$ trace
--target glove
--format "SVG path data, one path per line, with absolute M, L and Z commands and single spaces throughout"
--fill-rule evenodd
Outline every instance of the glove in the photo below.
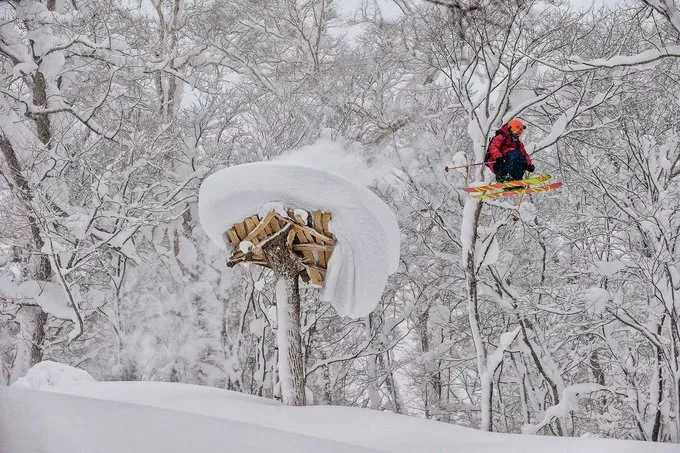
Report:
M 527 171 L 531 173 L 533 173 L 535 170 L 535 166 L 532 164 L 531 164 L 527 167 Z

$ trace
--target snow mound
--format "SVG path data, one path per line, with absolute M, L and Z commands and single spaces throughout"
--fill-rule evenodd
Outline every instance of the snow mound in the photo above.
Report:
M 566 438 L 489 433 L 425 419 L 360 408 L 323 406 L 287 407 L 274 401 L 219 389 L 182 384 L 149 382 L 90 382 L 48 392 L 18 388 L 0 388 L 0 453 L 65 453 L 82 452 L 205 453 L 219 451 L 249 452 L 353 452 L 428 453 L 452 451 L 470 453 L 529 453 L 562 452 L 597 453 L 669 453 L 677 450 L 677 445 L 646 442 Z
M 40 390 L 51 390 L 75 386 L 85 383 L 95 382 L 95 379 L 90 376 L 86 371 L 63 364 L 51 361 L 43 361 L 31 367 L 24 377 L 18 379 L 12 386 L 16 387 Z
M 339 314 L 355 317 L 366 316 L 374 309 L 381 297 L 388 275 L 396 271 L 399 261 L 400 233 L 395 214 L 383 201 L 367 188 L 359 185 L 333 172 L 283 161 L 251 163 L 223 169 L 206 178 L 201 187 L 199 197 L 199 214 L 202 226 L 214 243 L 223 248 L 228 248 L 222 234 L 234 224 L 255 213 L 261 212 L 262 207 L 277 204 L 290 208 L 300 208 L 308 211 L 323 210 L 332 212 L 331 230 L 338 240 L 329 263 L 321 300 L 331 304 Z

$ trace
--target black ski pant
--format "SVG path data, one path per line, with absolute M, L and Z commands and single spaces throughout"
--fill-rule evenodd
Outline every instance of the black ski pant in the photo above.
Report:
M 520 150 L 514 149 L 504 156 L 496 160 L 494 164 L 494 172 L 496 176 L 496 182 L 502 182 L 523 179 L 527 167 L 525 159 Z

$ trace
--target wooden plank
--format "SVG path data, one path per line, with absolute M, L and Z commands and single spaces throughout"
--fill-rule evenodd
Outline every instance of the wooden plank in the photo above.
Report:
M 247 232 L 245 227 L 243 223 L 239 223 L 235 224 L 233 228 L 234 228 L 238 236 L 240 242 L 241 239 L 246 237 L 247 236 Z
M 272 235 L 274 232 L 274 231 L 271 224 L 273 220 L 269 220 L 269 221 L 265 223 L 263 233 L 264 237 L 268 237 Z
M 295 214 L 294 210 L 288 209 L 289 217 L 270 211 L 261 219 L 257 216 L 249 216 L 225 232 L 224 238 L 237 249 L 228 262 L 231 266 L 240 262 L 251 262 L 258 265 L 268 267 L 267 259 L 261 249 L 262 244 L 286 227 L 290 230 L 285 232 L 287 247 L 301 259 L 304 266 L 311 269 L 309 277 L 314 284 L 322 285 L 325 274 L 325 269 L 336 244 L 336 240 L 329 230 L 329 223 L 332 218 L 331 213 L 318 210 L 311 213 L 311 222 L 313 226 L 306 224 L 301 216 Z M 249 240 L 255 244 L 255 248 L 250 254 L 245 254 L 238 250 L 238 245 L 244 240 Z
M 317 231 L 322 232 L 322 214 L 320 210 L 317 210 L 312 213 L 313 226 Z
M 302 217 L 302 216 L 297 215 L 294 210 L 290 209 L 289 214 L 290 218 L 294 220 L 301 225 L 306 225 L 307 223 Z
M 305 266 L 306 273 L 309 277 L 310 283 L 317 286 L 323 286 L 325 279 L 325 271 L 314 266 Z
M 321 251 L 325 251 L 329 252 L 333 251 L 334 247 L 333 245 L 326 245 L 320 244 L 313 243 L 309 244 L 293 244 L 293 251 L 310 251 L 314 250 Z
M 263 237 L 259 237 L 265 232 L 265 229 L 275 216 L 274 212 L 270 212 L 250 231 L 248 235 L 245 239 L 249 240 L 254 243 L 259 241 L 265 237 L 268 237 L 269 235 Z
M 333 249 L 323 252 L 324 253 L 324 257 L 326 264 L 327 265 L 323 267 L 326 268 L 327 268 L 334 250 L 334 247 Z
M 297 226 L 315 238 L 314 242 L 318 242 L 319 238 L 322 242 L 326 242 L 334 245 L 335 241 L 331 236 L 328 236 L 318 231 L 313 228 L 305 226 Z
M 226 233 L 228 242 L 234 247 L 238 247 L 239 242 L 240 242 L 238 237 L 234 228 L 230 228 Z
M 327 212 L 323 212 L 322 215 L 322 224 L 323 228 L 322 232 L 330 237 L 331 233 L 329 228 L 329 224 L 332 218 L 332 217 L 331 213 Z
M 292 248 L 292 245 L 296 235 L 296 230 L 293 228 L 291 228 L 291 229 L 288 233 L 287 237 L 286 242 L 288 248 Z
M 319 254 L 319 258 L 318 262 L 319 266 L 325 269 L 327 266 L 326 252 L 320 251 Z
M 298 252 L 298 256 L 302 255 L 303 261 L 314 261 L 314 256 L 313 251 L 303 246 L 308 245 L 313 245 L 313 238 L 308 234 L 305 231 L 302 227 L 296 224 L 292 224 L 292 229 L 295 233 L 295 239 L 293 243 L 288 245 L 294 252 Z M 307 243 L 311 240 L 312 244 Z
M 257 254 L 247 255 L 240 251 L 237 251 L 229 258 L 228 263 L 235 264 L 240 262 L 244 262 L 252 263 L 268 267 L 268 263 L 263 253 Z
M 314 238 L 309 231 L 310 231 L 309 227 L 305 227 L 300 230 L 303 232 L 303 233 L 305 240 L 306 243 L 314 243 Z
M 302 261 L 303 264 L 312 265 L 317 265 L 317 259 L 312 255 L 312 256 L 308 258 L 304 258 Z
M 303 263 L 306 262 L 311 262 L 313 265 L 314 263 L 314 256 L 312 252 L 310 251 L 303 251 L 302 253 Z
M 293 224 L 293 228 L 295 229 L 298 238 L 298 242 L 302 244 L 310 243 L 314 243 L 314 238 L 307 230 L 308 227 L 301 226 L 297 224 Z
M 243 223 L 245 224 L 246 230 L 248 234 L 247 238 L 248 237 L 252 231 L 256 228 L 259 222 L 259 218 L 258 220 L 256 216 L 252 216 L 246 218 Z
M 278 218 L 275 214 L 271 222 L 270 223 L 271 228 L 274 233 L 280 231 L 280 230 L 282 227 L 279 222 Z

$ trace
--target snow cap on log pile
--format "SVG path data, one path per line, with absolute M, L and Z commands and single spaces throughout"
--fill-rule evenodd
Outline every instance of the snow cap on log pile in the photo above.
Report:
M 199 197 L 199 212 L 201 224 L 208 235 L 217 246 L 232 249 L 224 239 L 224 234 L 234 225 L 259 212 L 261 207 L 277 203 L 286 207 L 303 209 L 309 212 L 320 211 L 333 213 L 330 229 L 337 241 L 329 262 L 324 286 L 321 293 L 321 300 L 331 304 L 339 314 L 355 317 L 367 316 L 378 304 L 386 283 L 388 275 L 396 271 L 399 261 L 400 234 L 395 214 L 383 201 L 367 188 L 356 184 L 336 174 L 305 166 L 268 162 L 257 162 L 223 169 L 206 178 L 201 186 Z

